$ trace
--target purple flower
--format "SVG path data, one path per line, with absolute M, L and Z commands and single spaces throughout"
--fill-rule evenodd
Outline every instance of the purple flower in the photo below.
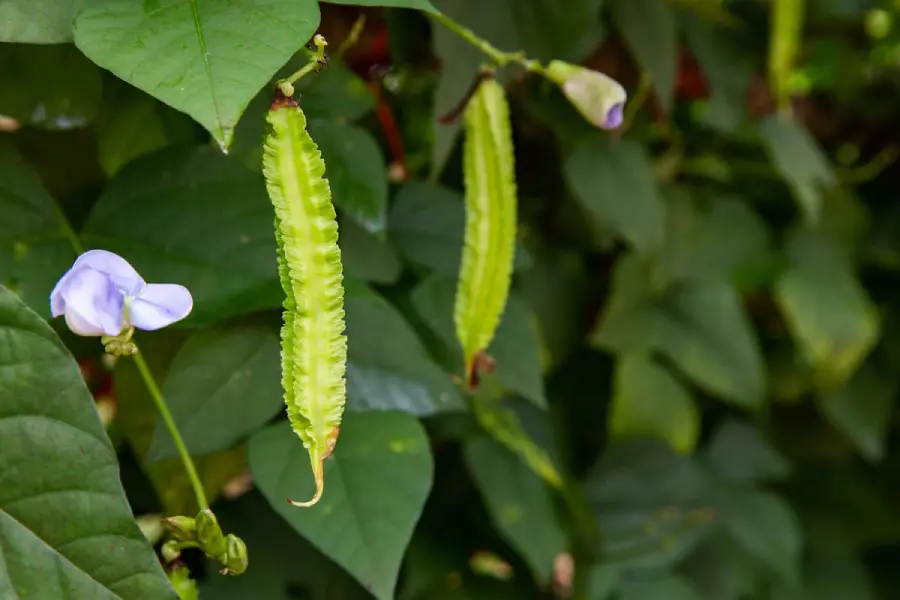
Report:
M 81 255 L 59 281 L 50 296 L 51 312 L 54 317 L 64 315 L 68 327 L 75 333 L 82 336 L 116 336 L 131 327 L 146 330 L 156 330 L 183 319 L 192 311 L 193 301 L 190 293 L 184 286 L 173 284 L 147 284 L 128 262 L 116 254 L 103 250 L 90 250 Z
M 600 128 L 609 130 L 618 128 L 623 123 L 623 110 L 627 96 L 625 90 L 617 81 L 602 73 L 561 61 L 552 61 L 547 68 L 547 77 L 561 87 L 564 94 L 578 111 L 590 122 Z

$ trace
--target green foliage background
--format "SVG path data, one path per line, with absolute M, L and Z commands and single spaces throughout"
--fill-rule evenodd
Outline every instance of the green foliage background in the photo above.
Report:
M 194 457 L 224 530 L 243 537 L 251 565 L 241 577 L 224 577 L 197 552 L 182 556 L 202 599 L 319 599 L 856 600 L 900 598 L 900 462 L 895 431 L 900 362 L 900 210 L 897 206 L 900 39 L 892 25 L 900 6 L 887 0 L 511 0 L 255 1 L 3 0 L 0 4 L 0 450 L 0 598 L 178 598 L 151 550 L 161 542 L 155 515 L 194 514 L 197 508 L 175 449 L 131 360 L 104 361 L 98 340 L 77 338 L 49 316 L 49 291 L 84 247 L 121 253 L 149 281 L 181 283 L 195 296 L 193 314 L 173 328 L 136 337 Z M 276 272 L 272 211 L 260 172 L 263 121 L 275 80 L 306 62 L 303 46 L 318 29 L 329 39 L 330 65 L 298 85 L 299 99 L 324 157 L 338 212 L 346 282 L 348 407 L 337 450 L 327 464 L 325 497 L 312 509 L 293 509 L 283 499 L 310 497 L 313 486 L 307 454 L 284 420 L 278 354 L 281 293 Z M 464 98 L 486 57 L 432 17 L 435 8 L 503 50 L 580 63 L 620 80 L 630 94 L 625 126 L 612 133 L 591 128 L 554 85 L 511 66 L 498 72 L 512 103 L 520 216 L 514 288 L 490 352 L 497 369 L 473 398 L 461 389 L 462 359 L 451 319 L 464 230 L 459 124 L 438 121 Z M 798 30 L 773 27 L 776 4 L 803 19 Z M 798 51 L 774 69 L 769 56 L 772 41 Z M 339 50 L 360 13 L 367 23 L 355 45 Z M 151 541 L 144 545 L 127 504 Z

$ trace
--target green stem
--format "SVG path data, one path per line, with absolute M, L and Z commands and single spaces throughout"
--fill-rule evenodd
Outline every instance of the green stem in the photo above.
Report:
M 489 57 L 496 65 L 501 67 L 511 63 L 516 63 L 533 72 L 545 75 L 545 69 L 538 61 L 527 59 L 523 52 L 503 52 L 484 39 L 478 36 L 474 32 L 455 21 L 443 13 L 435 12 L 432 17 L 467 42 Z
M 294 92 L 293 84 L 306 75 L 313 71 L 321 68 L 326 63 L 325 50 L 327 43 L 323 35 L 318 34 L 314 37 L 313 41 L 316 46 L 316 51 L 311 57 L 308 63 L 287 78 L 279 80 L 277 84 L 280 89 L 285 96 L 289 97 L 293 96 Z
M 190 455 L 158 386 L 142 354 L 138 351 L 133 356 L 134 361 L 163 421 L 171 436 L 190 480 L 196 500 L 201 510 L 210 508 L 199 476 Z

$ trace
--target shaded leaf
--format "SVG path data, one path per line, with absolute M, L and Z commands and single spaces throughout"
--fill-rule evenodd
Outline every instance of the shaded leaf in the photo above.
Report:
M 5 597 L 82 598 L 137 600 L 150 597 L 171 600 L 177 599 L 148 543 L 135 522 L 121 484 L 115 452 L 105 432 L 76 363 L 52 329 L 5 287 L 0 286 L 0 388 L 4 397 L 0 413 L 0 507 L 0 562 L 5 566 L 0 574 L 0 590 Z
M 822 190 L 836 183 L 828 160 L 816 142 L 801 124 L 793 119 L 777 115 L 764 119 L 758 126 L 762 141 L 777 171 L 790 187 L 808 222 L 817 222 L 822 212 Z
M 597 517 L 601 530 L 601 564 L 620 565 L 643 569 L 656 569 L 670 565 L 682 558 L 708 534 L 713 517 L 712 508 L 713 497 L 710 482 L 702 471 L 689 457 L 676 453 L 660 441 L 635 440 L 612 445 L 603 455 L 584 483 L 585 494 Z
M 179 283 L 188 287 L 194 298 L 194 308 L 186 324 L 202 324 L 262 308 L 280 307 L 283 298 L 276 271 L 273 213 L 261 176 L 248 171 L 234 160 L 209 147 L 183 147 L 154 153 L 134 161 L 121 170 L 106 188 L 90 214 L 83 236 L 86 247 L 99 247 L 118 253 L 129 261 L 147 281 Z
M 789 583 L 797 583 L 799 579 L 801 553 L 803 540 L 799 520 L 790 505 L 779 497 L 767 492 L 749 491 L 743 488 L 730 488 L 720 491 L 718 503 L 722 516 L 724 530 L 748 555 L 776 576 Z
M 661 439 L 679 452 L 692 452 L 699 434 L 700 416 L 692 395 L 682 384 L 663 367 L 654 362 L 650 357 L 638 354 L 626 354 L 618 359 L 614 382 L 614 394 L 611 407 L 610 424 L 610 433 L 613 440 L 647 436 Z
M 362 280 L 385 284 L 394 283 L 400 277 L 403 266 L 399 257 L 392 244 L 388 241 L 380 238 L 366 230 L 352 219 L 346 218 L 339 220 L 339 245 L 341 249 L 341 257 L 346 274 Z
M 51 45 L 4 45 L 0 46 L 0 114 L 12 117 L 23 124 L 50 130 L 64 130 L 86 127 L 97 114 L 102 94 L 101 71 L 71 44 Z M 2 16 L 5 3 L 0 8 L 0 29 L 4 26 Z
M 762 401 L 765 388 L 765 375 L 761 352 L 750 323 L 733 289 L 723 284 L 694 282 L 675 285 L 662 294 L 652 291 L 650 275 L 634 256 L 627 256 L 617 265 L 614 277 L 613 296 L 593 338 L 594 343 L 618 353 L 633 351 L 660 351 L 701 387 L 741 406 L 749 408 L 758 407 Z
M 668 241 L 665 252 L 661 258 L 671 278 L 679 280 L 698 280 L 737 283 L 746 278 L 740 276 L 758 265 L 770 249 L 771 237 L 762 219 L 742 201 L 725 197 L 716 197 L 702 204 L 689 194 L 676 193 L 668 197 Z
M 874 365 L 866 364 L 848 381 L 842 387 L 822 393 L 817 400 L 818 406 L 834 427 L 843 432 L 853 443 L 862 455 L 869 460 L 878 461 L 884 457 L 886 440 L 899 384 L 895 378 L 886 376 Z
M 75 19 L 74 31 L 75 43 L 88 58 L 117 76 L 193 118 L 212 134 L 222 148 L 230 146 L 234 128 L 248 103 L 284 63 L 311 38 L 319 22 L 318 3 L 314 0 L 271 0 L 264 5 L 245 0 L 204 5 L 166 0 L 138 3 L 127 0 L 85 0 Z
M 465 207 L 461 195 L 447 188 L 414 180 L 404 185 L 397 193 L 389 218 L 389 237 L 397 246 L 407 261 L 430 268 L 455 279 L 459 273 L 465 224 Z M 531 260 L 520 243 L 516 249 L 514 269 L 519 270 L 528 269 Z
M 107 175 L 112 176 L 123 166 L 138 157 L 170 145 L 198 141 L 196 133 L 199 129 L 190 118 L 130 86 L 106 84 L 99 113 L 93 124 L 97 139 L 97 158 Z
M 660 600 L 664 598 L 668 600 L 701 600 L 699 593 L 687 579 L 677 575 L 668 575 L 660 578 L 641 580 L 626 580 L 621 587 L 620 600 Z
M 672 105 L 678 53 L 676 25 L 674 12 L 666 0 L 609 0 L 612 19 L 641 68 L 649 74 L 664 111 L 668 114 Z
M 401 560 L 432 485 L 433 468 L 429 442 L 424 430 L 415 418 L 401 413 L 350 413 L 345 416 L 337 448 L 325 465 L 326 492 L 317 505 L 299 510 L 285 502 L 286 497 L 311 497 L 314 490 L 313 477 L 306 452 L 286 423 L 279 423 L 257 433 L 250 441 L 249 462 L 254 479 L 272 506 L 292 527 L 369 589 L 374 596 L 382 600 L 392 600 Z
M 737 133 L 739 127 L 747 117 L 745 103 L 754 72 L 755 65 L 747 60 L 743 49 L 747 39 L 738 32 L 717 27 L 706 18 L 698 18 L 692 15 L 684 15 L 679 23 L 684 32 L 688 46 L 700 65 L 710 88 L 710 96 L 703 111 L 701 120 L 711 126 L 729 133 Z M 704 7 L 720 8 L 719 3 L 701 2 Z
M 72 20 L 78 3 L 77 0 L 7 0 L 0 5 L 0 42 L 7 42 L 33 44 L 59 44 L 72 41 Z
M 429 0 L 321 0 L 324 2 L 335 4 L 344 4 L 364 6 L 381 6 L 416 9 L 428 12 L 434 12 L 435 8 Z
M 50 315 L 49 296 L 57 281 L 71 265 L 76 256 L 71 239 L 71 231 L 59 208 L 31 167 L 8 144 L 0 143 L 0 214 L 4 215 L 0 223 L 0 283 L 10 287 L 34 310 L 47 319 Z
M 555 557 L 567 549 L 567 539 L 554 509 L 549 491 L 538 476 L 531 471 L 520 459 L 502 445 L 486 437 L 476 437 L 465 442 L 464 453 L 468 467 L 473 475 L 494 522 L 507 541 L 523 555 L 538 581 L 545 583 L 552 579 Z
M 707 448 L 707 455 L 711 463 L 717 470 L 719 476 L 738 483 L 754 483 L 761 480 L 776 480 L 786 478 L 790 473 L 791 467 L 785 458 L 766 440 L 758 429 L 743 421 L 732 419 L 725 422 L 715 430 Z
M 610 600 L 617 589 L 619 585 L 619 569 L 608 565 L 599 565 L 591 567 L 588 586 L 589 600 Z
M 440 367 L 429 359 L 426 349 L 404 317 L 386 299 L 367 289 L 355 290 L 348 288 L 345 300 L 348 346 L 347 384 L 348 410 L 357 411 L 401 410 L 408 413 L 423 416 L 445 411 L 455 411 L 465 409 L 458 389 Z
M 255 431 L 283 409 L 282 392 L 279 365 L 280 346 L 277 335 L 267 329 L 256 327 L 234 327 L 208 330 L 192 335 L 178 351 L 169 367 L 162 391 L 178 428 L 191 455 L 201 455 L 228 449 Z M 178 456 L 175 446 L 163 422 L 158 419 L 146 460 L 152 462 Z
M 495 337 L 486 352 L 495 362 L 495 377 L 509 390 L 519 394 L 541 408 L 546 408 L 546 397 L 542 375 L 539 341 L 532 326 L 528 308 L 519 296 L 513 292 L 508 301 Z M 461 376 L 463 372 L 462 350 L 454 332 L 453 315 L 455 282 L 438 274 L 433 274 L 425 279 L 412 291 L 411 298 L 415 309 L 428 325 L 440 338 L 443 343 L 443 350 L 448 357 L 447 366 L 453 372 Z
M 612 145 L 606 136 L 593 135 L 577 146 L 566 160 L 564 165 L 566 179 L 575 196 L 587 210 L 598 228 L 609 228 L 626 240 L 641 254 L 649 254 L 658 250 L 663 242 L 665 222 L 665 206 L 656 182 L 656 177 L 644 148 L 636 142 L 627 140 Z
M 319 148 L 327 167 L 326 176 L 330 183 L 334 203 L 366 229 L 374 233 L 381 233 L 387 226 L 388 183 L 384 156 L 373 136 L 366 130 L 353 125 L 346 125 L 320 120 L 310 121 L 309 131 Z
M 851 376 L 877 341 L 879 334 L 879 318 L 869 297 L 835 245 L 825 238 L 811 234 L 796 233 L 789 241 L 788 250 L 791 263 L 788 268 L 775 285 L 775 298 L 786 319 L 789 330 L 808 362 L 814 368 L 817 382 L 824 389 L 839 386 Z

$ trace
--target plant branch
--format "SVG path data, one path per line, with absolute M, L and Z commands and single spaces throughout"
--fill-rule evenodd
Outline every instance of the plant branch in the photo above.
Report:
M 519 64 L 530 71 L 541 74 L 546 74 L 545 69 L 538 61 L 527 58 L 524 52 L 505 52 L 500 50 L 487 41 L 441 12 L 437 12 L 432 15 L 437 21 L 489 57 L 496 65 L 501 67 L 511 63 Z
M 294 93 L 294 84 L 300 79 L 311 72 L 319 70 L 328 63 L 325 54 L 325 47 L 328 45 L 323 35 L 317 34 L 313 40 L 316 50 L 307 64 L 288 77 L 277 82 L 277 86 L 286 97 L 290 98 Z

